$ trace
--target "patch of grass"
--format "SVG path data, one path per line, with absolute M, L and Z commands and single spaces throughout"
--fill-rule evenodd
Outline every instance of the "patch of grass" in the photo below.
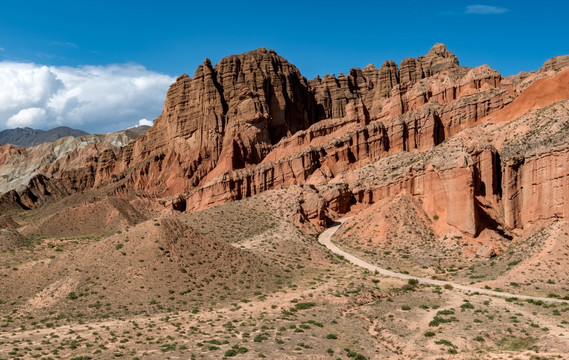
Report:
M 459 320 L 455 317 L 452 317 L 447 319 L 437 316 L 435 316 L 431 322 L 429 324 L 430 327 L 437 327 L 441 324 L 446 323 L 456 322 Z
M 253 340 L 255 341 L 253 342 L 261 342 L 268 339 L 268 337 L 262 334 L 258 334 L 260 335 L 256 335 Z
M 312 302 L 303 302 L 295 304 L 295 308 L 298 310 L 303 310 L 310 309 L 316 306 L 316 303 Z
M 510 351 L 525 351 L 531 348 L 531 346 L 535 343 L 535 339 L 528 337 L 505 337 L 500 340 L 498 345 L 501 350 Z
M 434 342 L 436 343 L 434 344 L 441 345 L 452 347 L 457 347 L 454 344 L 447 340 L 443 339 L 439 340 Z

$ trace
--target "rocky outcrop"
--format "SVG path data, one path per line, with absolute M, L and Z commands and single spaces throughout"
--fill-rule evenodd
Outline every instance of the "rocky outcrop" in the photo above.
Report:
M 89 167 L 88 173 L 97 168 L 112 154 L 113 160 L 116 159 L 116 154 L 122 151 L 122 147 L 128 144 L 137 137 L 138 133 L 127 130 L 121 132 L 102 135 L 89 135 L 77 137 L 66 137 L 53 142 L 27 148 L 9 145 L 0 145 L 0 189 L 0 193 L 15 189 L 19 191 L 26 187 L 33 178 L 40 174 L 49 178 L 62 178 L 67 171 L 67 177 L 72 176 L 72 171 L 85 172 L 85 168 Z M 96 174 L 86 175 L 93 176 Z
M 558 191 L 565 191 L 563 159 L 543 160 L 552 153 L 525 153 L 521 156 L 502 156 L 511 149 L 493 134 L 503 131 L 495 122 L 513 120 L 523 114 L 569 96 L 566 87 L 567 70 L 551 75 L 563 62 L 559 60 L 552 61 L 539 80 L 529 76 L 522 80 L 527 87 L 502 78 L 498 72 L 485 65 L 470 69 L 460 66 L 455 55 L 438 43 L 424 57 L 404 59 L 399 67 L 392 61 L 386 61 L 379 69 L 372 65 L 337 76 L 326 75 L 308 82 L 294 66 L 271 50 L 261 49 L 225 58 L 213 67 L 207 58 L 191 77 L 182 74 L 169 89 L 162 113 L 152 128 L 132 142 L 128 139 L 104 140 L 67 140 L 28 149 L 8 146 L 0 148 L 0 190 L 18 189 L 1 196 L 0 207 L 32 208 L 46 202 L 54 195 L 61 197 L 84 190 L 115 184 L 109 191 L 113 196 L 133 192 L 150 198 L 161 198 L 163 205 L 177 211 L 196 211 L 270 190 L 295 186 L 299 198 L 297 223 L 309 222 L 323 227 L 331 216 L 347 212 L 353 204 L 367 205 L 403 191 L 420 200 L 427 215 L 442 218 L 441 222 L 474 237 L 486 226 L 517 228 L 536 221 L 567 215 L 565 197 Z M 548 208 L 531 207 L 544 193 L 558 198 L 560 202 L 545 202 Z M 530 135 L 534 124 L 517 128 L 521 136 Z M 520 215 L 524 208 L 532 209 L 526 215 Z
M 475 236 L 479 230 L 478 214 L 473 183 L 474 175 L 474 168 L 471 156 L 463 150 L 456 148 L 448 148 L 446 152 L 438 152 L 430 154 L 430 159 L 419 159 L 409 156 L 393 157 L 356 170 L 352 182 L 351 189 L 357 202 L 367 205 L 372 204 L 381 199 L 392 197 L 405 192 L 419 199 L 425 212 L 431 217 L 437 217 L 448 224 L 471 236 Z
M 310 81 L 310 86 L 313 90 L 320 110 L 320 118 L 340 118 L 345 117 L 347 104 L 357 99 L 361 99 L 373 118 L 382 112 L 382 102 L 389 98 L 399 99 L 420 80 L 445 72 L 461 77 L 465 75 L 468 69 L 460 66 L 457 58 L 442 44 L 436 44 L 427 54 L 416 59 L 408 58 L 403 60 L 399 69 L 393 61 L 387 61 L 378 69 L 371 64 L 362 69 L 351 69 L 348 75 L 341 74 L 337 77 L 328 74 L 322 78 L 318 77 Z M 414 105 L 408 106 L 403 104 L 399 113 L 390 113 L 390 115 L 397 115 L 418 108 Z M 414 98 L 424 95 L 430 99 L 431 93 L 426 90 L 425 94 L 414 95 Z M 452 100 L 456 99 L 457 95 Z
M 427 54 L 416 59 L 412 58 L 407 58 L 403 60 L 400 66 L 400 81 L 402 84 L 407 83 L 414 83 L 424 78 L 429 77 L 446 70 L 460 70 L 458 58 L 454 54 L 447 50 L 446 45 L 438 43 L 440 44 L 435 44 Z
M 206 208 L 215 204 L 241 199 L 268 190 L 307 182 L 317 184 L 325 182 L 345 172 L 378 160 L 384 157 L 404 151 L 424 151 L 429 150 L 460 130 L 472 124 L 492 110 L 501 108 L 509 99 L 504 91 L 497 97 L 479 93 L 442 107 L 428 105 L 416 111 L 382 121 L 372 121 L 366 125 L 368 116 L 362 103 L 348 103 L 349 115 L 341 119 L 326 120 L 279 142 L 267 156 L 261 165 L 239 170 L 227 172 L 202 184 L 188 196 L 188 209 L 193 211 Z
M 271 146 L 286 136 L 308 127 L 318 120 L 317 106 L 306 81 L 295 67 L 273 51 L 262 48 L 245 54 L 230 56 L 221 60 L 214 68 L 208 59 L 199 67 L 192 78 L 186 75 L 181 76 L 169 89 L 162 114 L 155 122 L 154 127 L 123 153 L 121 165 L 110 171 L 116 175 L 129 166 L 139 164 L 138 169 L 128 175 L 133 186 L 142 191 L 161 196 L 188 191 L 200 183 L 207 176 L 216 176 L 228 170 L 237 169 L 260 163 L 270 150 Z
M 400 74 L 394 61 L 386 61 L 380 69 L 368 65 L 364 70 L 354 69 L 346 76 L 326 76 L 308 83 L 296 68 L 271 50 L 261 49 L 224 58 L 214 68 L 209 60 L 200 65 L 192 78 L 186 75 L 180 76 L 168 91 L 163 111 L 153 127 L 128 146 L 120 148 L 98 144 L 70 154 L 54 154 L 50 149 L 12 156 L 11 165 L 4 167 L 9 178 L 2 185 L 5 190 L 25 185 L 37 174 L 59 179 L 79 190 L 122 179 L 139 192 L 158 197 L 187 193 L 228 171 L 252 167 L 265 161 L 268 155 L 275 162 L 284 158 L 273 149 L 285 147 L 279 141 L 290 142 L 291 135 L 300 133 L 322 118 L 344 118 L 358 126 L 380 118 L 385 124 L 381 134 L 386 152 L 414 149 L 427 149 L 507 102 L 502 95 L 456 102 L 467 95 L 483 97 L 488 86 L 499 86 L 499 75 L 489 69 L 471 73 L 459 82 L 465 69 L 459 66 L 455 56 L 442 45 L 436 45 L 426 56 L 416 59 L 421 79 L 430 79 L 435 74 L 441 74 L 441 79 L 431 79 L 428 84 L 418 83 L 401 86 Z M 454 104 L 454 108 L 430 109 L 427 114 L 411 115 L 412 124 L 400 119 L 390 121 L 390 117 L 420 109 L 433 101 L 440 105 Z M 331 126 L 311 129 L 304 141 L 311 142 L 313 137 L 332 132 Z M 21 169 L 22 159 L 35 159 Z M 335 126 L 336 131 L 346 124 Z
M 542 220 L 564 218 L 569 218 L 569 151 L 563 151 L 532 157 L 521 161 L 516 159 L 508 161 L 504 168 L 504 203 L 505 223 L 510 228 L 522 228 L 527 225 Z
M 9 215 L 0 215 L 0 229 L 17 229 L 19 226 L 19 224 L 14 221 Z
M 475 255 L 484 258 L 491 258 L 496 256 L 497 252 L 495 246 L 492 244 L 488 243 L 483 245 L 477 249 Z
M 493 114 L 488 120 L 498 122 L 506 122 L 514 120 L 534 110 L 538 110 L 544 108 L 562 100 L 569 98 L 569 69 L 566 69 L 549 77 L 543 77 L 536 80 L 530 85 L 513 101 L 512 105 Z
M 569 55 L 564 55 L 566 56 L 557 56 L 550 59 L 546 61 L 540 69 L 539 72 L 545 72 L 552 71 L 557 72 L 569 66 Z

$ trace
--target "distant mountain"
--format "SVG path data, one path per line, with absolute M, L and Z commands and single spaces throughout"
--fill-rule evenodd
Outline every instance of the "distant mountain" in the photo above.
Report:
M 0 132 L 0 145 L 9 144 L 26 147 L 33 146 L 48 142 L 52 142 L 60 138 L 70 136 L 77 137 L 89 134 L 81 130 L 74 129 L 64 126 L 60 126 L 47 131 L 29 128 L 24 128 L 8 129 Z
M 124 130 L 125 132 L 133 138 L 137 138 L 136 137 L 141 135 L 151 128 L 151 127 L 146 125 L 142 125 L 140 126 L 134 127 Z

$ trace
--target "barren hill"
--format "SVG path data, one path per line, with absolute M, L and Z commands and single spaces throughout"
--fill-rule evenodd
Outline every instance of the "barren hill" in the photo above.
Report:
M 48 130 L 42 130 L 27 128 L 20 128 L 4 130 L 0 132 L 0 145 L 9 144 L 17 146 L 28 147 L 43 144 L 41 143 L 52 142 L 64 137 L 70 136 L 75 137 L 87 135 L 89 134 L 81 130 L 73 129 L 65 126 L 61 126 Z

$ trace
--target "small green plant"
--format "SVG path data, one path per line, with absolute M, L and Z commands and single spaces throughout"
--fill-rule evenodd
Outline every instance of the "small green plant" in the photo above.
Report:
M 326 339 L 334 339 L 334 340 L 338 338 L 336 334 L 331 333 L 327 335 L 326 334 Z
M 499 345 L 500 349 L 510 351 L 524 351 L 528 349 L 532 346 L 535 341 L 532 337 L 505 337 L 500 341 L 498 345 Z
M 303 302 L 295 304 L 295 308 L 298 310 L 304 310 L 309 309 L 316 306 L 316 303 L 312 302 Z
M 451 347 L 455 347 L 456 346 L 449 341 L 444 339 L 440 339 L 442 340 L 435 341 L 435 344 L 439 345 L 443 345 Z
M 260 334 L 258 335 L 256 335 L 253 340 L 255 341 L 253 342 L 261 342 L 268 339 L 268 337 L 264 335 Z
M 233 357 L 237 355 L 238 354 L 236 350 L 232 349 L 230 349 L 226 351 L 224 355 L 227 357 Z

